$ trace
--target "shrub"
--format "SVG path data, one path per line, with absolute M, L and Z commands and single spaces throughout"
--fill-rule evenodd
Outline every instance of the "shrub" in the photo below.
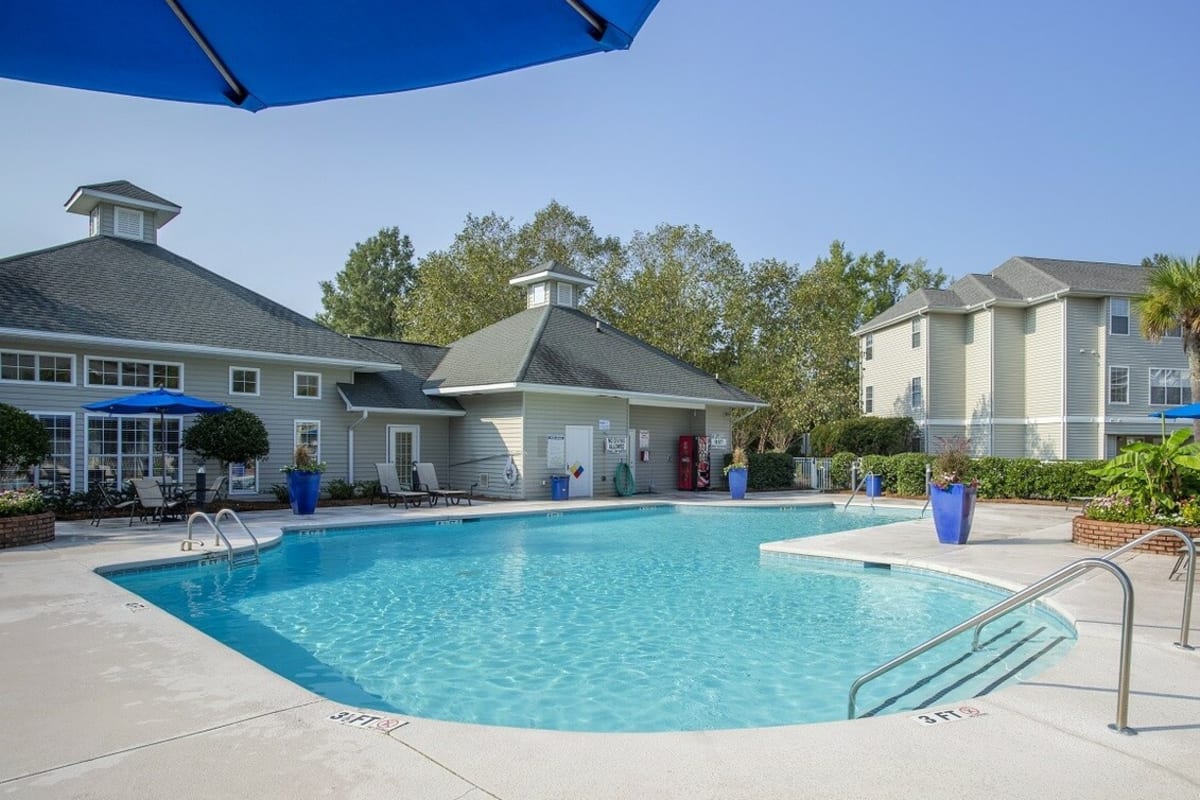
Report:
M 41 461 L 52 450 L 49 435 L 45 427 L 39 420 L 23 410 L 0 402 L 0 470 L 12 467 L 25 469 Z
M 290 503 L 290 494 L 287 486 L 282 484 L 275 484 L 270 487 L 270 491 L 279 503 Z
M 225 413 L 201 415 L 197 421 L 183 432 L 183 447 L 205 460 L 212 458 L 218 460 L 223 468 L 232 463 L 247 463 L 264 458 L 269 454 L 269 438 L 265 427 L 258 416 L 247 410 L 235 408 Z
M 1148 514 L 1148 509 L 1135 503 L 1130 497 L 1112 495 L 1097 498 L 1087 504 L 1084 515 L 1088 518 L 1102 521 L 1125 522 L 1131 523 L 1144 521 Z
M 46 510 L 45 500 L 41 492 L 35 488 L 0 492 L 0 517 L 22 516 L 41 513 Z M 39 428 L 43 427 L 38 422 Z
M 891 463 L 891 457 L 880 455 L 864 455 L 861 460 L 861 470 L 857 480 L 862 481 L 865 474 L 869 473 L 879 476 L 881 480 L 881 488 L 887 491 L 894 491 L 894 484 Z
M 1035 496 L 1043 499 L 1066 500 L 1072 497 L 1092 496 L 1098 494 L 1099 478 L 1093 473 L 1104 465 L 1104 461 L 1089 461 L 1087 462 L 1044 462 L 1036 472 Z
M 830 488 L 837 489 L 849 488 L 851 466 L 858 457 L 852 452 L 839 452 L 832 456 L 829 476 Z
M 810 434 L 810 445 L 815 456 L 827 457 L 838 452 L 851 452 L 869 455 L 891 455 L 911 451 L 918 432 L 916 425 L 910 417 L 861 417 L 841 420 L 817 426 Z
M 892 478 L 892 490 L 898 494 L 909 496 L 923 496 L 926 492 L 926 465 L 930 463 L 929 457 L 920 453 L 906 453 L 892 456 L 890 466 Z
M 943 489 L 948 488 L 951 484 L 966 483 L 977 485 L 971 476 L 972 460 L 969 454 L 969 442 L 961 437 L 952 437 L 941 442 L 941 451 L 934 459 L 931 483 Z
M 355 495 L 355 486 L 339 478 L 328 481 L 326 488 L 331 499 L 336 500 L 351 500 Z
M 769 452 L 765 453 L 751 453 L 748 457 L 749 470 L 747 480 L 747 488 L 754 491 L 791 488 L 794 473 L 793 458 L 789 454 L 782 452 Z
M 354 483 L 353 489 L 355 497 L 373 497 L 379 494 L 379 484 L 378 480 L 359 480 Z

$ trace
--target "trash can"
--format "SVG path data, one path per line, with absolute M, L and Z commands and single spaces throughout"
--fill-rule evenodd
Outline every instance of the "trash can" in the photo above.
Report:
M 881 480 L 881 476 L 868 473 L 865 479 L 865 492 L 867 497 L 880 497 L 882 493 Z
M 552 501 L 569 500 L 569 476 L 565 475 L 552 475 L 550 479 L 551 485 Z

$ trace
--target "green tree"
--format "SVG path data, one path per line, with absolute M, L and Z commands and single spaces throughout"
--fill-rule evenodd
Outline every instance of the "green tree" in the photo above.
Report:
M 580 215 L 553 199 L 547 206 L 537 212 L 532 221 L 521 226 L 516 235 L 516 259 L 529 269 L 554 261 L 590 277 L 595 276 L 605 265 L 622 257 L 623 249 L 618 237 L 599 237 L 587 216 Z
M 1169 332 L 1180 329 L 1182 346 L 1188 360 L 1192 400 L 1200 400 L 1200 255 L 1190 259 L 1157 255 L 1148 261 L 1153 264 L 1148 275 L 1145 292 L 1136 298 L 1134 306 L 1140 318 L 1141 332 L 1150 340 L 1156 342 Z M 1193 423 L 1193 432 L 1200 440 L 1200 419 Z
M 382 228 L 376 235 L 356 244 L 351 251 L 344 267 L 335 277 L 334 281 L 320 281 L 324 311 L 315 315 L 317 321 L 341 333 L 393 339 L 402 339 L 404 330 L 396 310 L 412 288 L 415 273 L 413 245 L 408 236 L 401 236 L 397 227 Z
M 12 468 L 23 470 L 41 461 L 51 450 L 51 442 L 45 426 L 35 417 L 23 410 L 0 402 L 0 471 Z
M 223 470 L 231 463 L 248 463 L 266 457 L 269 453 L 269 438 L 265 427 L 260 418 L 248 410 L 236 408 L 225 413 L 201 415 L 196 422 L 184 431 L 183 447 L 206 460 L 212 458 L 220 462 Z

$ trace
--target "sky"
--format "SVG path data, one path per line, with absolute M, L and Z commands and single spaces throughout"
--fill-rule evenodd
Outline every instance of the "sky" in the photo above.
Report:
M 79 185 L 124 179 L 182 206 L 182 214 L 158 232 L 160 245 L 309 316 L 321 310 L 319 281 L 333 279 L 355 244 L 392 225 L 411 237 L 418 255 L 448 247 L 468 215 L 500 214 L 521 225 L 553 199 L 590 219 L 598 234 L 628 239 L 663 223 L 695 225 L 732 244 L 744 262 L 773 257 L 809 267 L 837 238 L 855 253 L 882 251 L 905 262 L 921 258 L 953 277 L 991 270 L 1013 255 L 1134 263 L 1156 252 L 1192 256 L 1200 252 L 1200 63 L 1196 55 L 1200 3 L 1190 0 L 1008 0 L 1002 3 L 753 0 L 662 0 L 629 50 L 586 56 L 463 83 L 417 91 L 249 112 L 0 80 L 0 257 L 84 238 L 88 220 L 62 208 Z

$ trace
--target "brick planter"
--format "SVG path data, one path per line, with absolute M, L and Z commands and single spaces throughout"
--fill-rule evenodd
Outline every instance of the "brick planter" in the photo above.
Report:
M 1165 526 L 1154 524 L 1141 524 L 1101 521 L 1088 519 L 1081 515 L 1074 517 L 1072 525 L 1072 541 L 1078 544 L 1108 551 L 1122 546 L 1146 533 Z M 1161 554 L 1176 555 L 1183 543 L 1178 537 L 1168 534 L 1161 534 L 1135 548 L 1136 551 Z M 1181 528 L 1181 531 L 1190 537 L 1194 538 L 1200 535 L 1200 528 Z
M 0 517 L 0 549 L 36 544 L 54 540 L 55 534 L 55 516 L 53 512 L 21 516 L 5 517 Z

